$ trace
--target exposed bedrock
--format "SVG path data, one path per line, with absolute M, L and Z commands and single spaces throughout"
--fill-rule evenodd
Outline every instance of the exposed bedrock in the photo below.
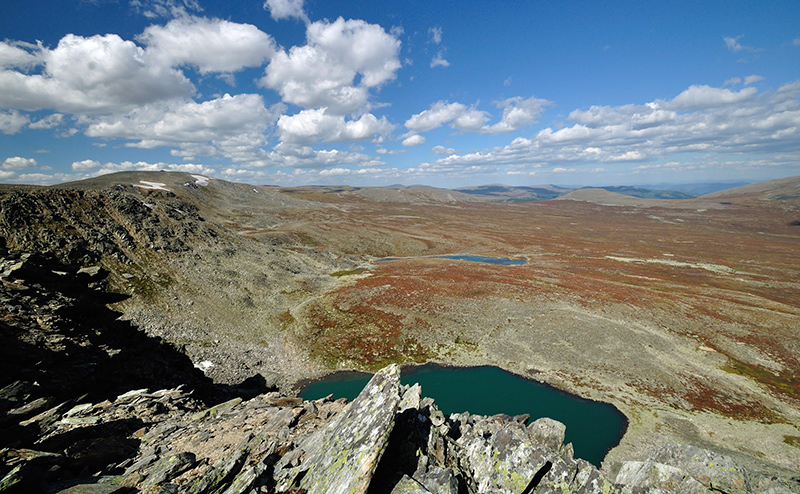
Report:
M 625 462 L 614 479 L 584 460 L 574 458 L 571 445 L 563 443 L 565 426 L 546 417 L 528 424 L 528 416 L 477 416 L 465 412 L 444 417 L 431 398 L 421 398 L 419 386 L 400 386 L 398 369 L 394 364 L 378 372 L 352 403 L 325 398 L 311 402 L 270 392 L 245 401 L 238 398 L 210 407 L 201 405 L 180 388 L 157 391 L 138 390 L 98 403 L 83 403 L 26 419 L 25 424 L 42 426 L 40 437 L 27 447 L 5 448 L 0 455 L 3 462 L 0 492 L 110 492 L 271 493 L 367 493 L 371 494 L 546 493 L 800 493 L 796 480 L 760 477 L 725 456 L 691 446 L 671 445 L 655 451 L 642 461 Z

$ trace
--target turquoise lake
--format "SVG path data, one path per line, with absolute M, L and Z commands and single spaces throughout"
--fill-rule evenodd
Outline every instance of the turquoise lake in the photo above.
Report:
M 531 422 L 541 417 L 549 417 L 567 425 L 565 443 L 572 442 L 576 458 L 582 458 L 598 466 L 610 449 L 618 444 L 627 427 L 627 419 L 619 410 L 609 404 L 584 399 L 558 390 L 549 386 L 514 375 L 496 367 L 452 368 L 430 365 L 402 368 L 400 381 L 404 384 L 420 383 L 423 396 L 434 398 L 438 407 L 446 414 L 468 411 L 472 414 L 491 415 L 502 413 L 513 415 L 530 414 Z M 300 396 L 308 400 L 318 399 L 331 394 L 336 398 L 354 399 L 372 376 L 368 374 L 348 372 L 334 374 L 322 380 L 311 383 L 302 390 Z

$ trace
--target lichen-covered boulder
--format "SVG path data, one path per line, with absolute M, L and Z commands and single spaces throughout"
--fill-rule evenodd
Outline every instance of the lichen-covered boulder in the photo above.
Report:
M 333 494 L 357 494 L 366 492 L 379 461 L 385 449 L 395 421 L 395 415 L 400 399 L 399 369 L 397 365 L 390 365 L 375 374 L 358 396 L 324 431 L 320 449 L 300 466 L 305 473 L 299 483 L 299 487 L 306 490 L 308 494 L 324 493 Z
M 572 458 L 571 449 L 563 446 L 564 425 L 550 419 L 540 419 L 526 428 L 523 421 L 503 414 L 489 417 L 462 414 L 453 416 L 453 427 L 457 430 L 455 442 L 457 447 L 449 450 L 448 464 L 458 466 L 470 493 L 525 494 L 565 494 L 570 493 L 609 494 L 620 490 L 588 461 Z
M 399 482 L 395 485 L 390 494 L 433 494 L 428 490 L 418 482 L 412 478 L 406 475 L 404 475 Z
M 562 447 L 566 431 L 566 426 L 562 423 L 549 418 L 544 417 L 538 419 L 528 426 L 528 431 L 533 444 L 557 451 Z
M 470 490 L 477 493 L 519 494 L 525 491 L 540 471 L 544 471 L 550 461 L 550 456 L 546 450 L 531 445 L 526 435 L 510 427 L 495 428 L 491 422 L 480 420 L 476 422 L 473 417 L 473 422 L 462 429 L 462 436 L 457 440 L 458 446 L 459 463 L 466 467 L 467 481 Z
M 632 461 L 624 462 L 617 475 L 616 482 L 621 484 L 661 490 L 669 492 L 679 492 L 689 494 L 704 494 L 708 492 L 705 486 L 678 468 L 648 460 L 649 461 Z
M 649 456 L 651 461 L 673 466 L 685 471 L 690 475 L 708 487 L 732 494 L 752 492 L 747 473 L 744 468 L 739 465 L 731 458 L 700 448 L 688 445 L 666 445 Z

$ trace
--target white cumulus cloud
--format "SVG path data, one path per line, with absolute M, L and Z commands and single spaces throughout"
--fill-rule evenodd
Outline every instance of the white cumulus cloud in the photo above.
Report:
M 268 124 L 276 120 L 278 111 L 283 110 L 281 106 L 271 109 L 266 108 L 260 95 L 250 94 L 226 95 L 219 98 L 199 103 L 190 100 L 170 103 L 165 105 L 155 104 L 143 106 L 126 114 L 85 119 L 88 124 L 86 135 L 93 137 L 130 139 L 134 141 L 131 146 L 143 148 L 154 148 L 164 146 L 176 146 L 188 152 L 177 151 L 172 154 L 189 159 L 199 155 L 222 155 L 234 159 L 249 160 L 256 159 L 260 153 L 259 148 L 267 142 L 264 133 Z
M 657 160 L 684 153 L 702 154 L 706 156 L 748 153 L 781 153 L 787 156 L 798 156 L 800 148 L 800 81 L 781 86 L 778 90 L 758 94 L 754 87 L 747 87 L 738 92 L 705 86 L 692 86 L 671 100 L 658 100 L 641 105 L 594 106 L 586 110 L 575 110 L 568 115 L 573 124 L 559 129 L 545 128 L 529 138 L 517 137 L 508 145 L 465 154 L 451 154 L 426 165 L 426 170 L 448 171 L 478 166 L 503 167 L 521 169 L 586 165 L 604 163 Z
M 334 22 L 322 21 L 311 23 L 307 28 L 307 45 L 293 47 L 288 51 L 279 50 L 268 65 L 260 84 L 278 91 L 284 101 L 306 108 L 327 108 L 330 113 L 344 114 L 355 112 L 367 104 L 370 89 L 378 87 L 394 78 L 401 65 L 398 56 L 401 42 L 381 27 L 361 20 L 345 20 L 340 17 Z
M 290 18 L 297 18 L 309 24 L 309 20 L 304 10 L 304 0 L 266 0 L 263 7 L 271 12 L 269 13 L 273 19 L 278 20 Z
M 60 126 L 64 119 L 64 115 L 59 113 L 54 113 L 29 124 L 29 128 L 34 129 L 48 129 Z
M 408 137 L 402 141 L 402 145 L 407 147 L 411 147 L 421 145 L 426 142 L 426 138 L 420 135 L 416 134 Z
M 502 109 L 503 113 L 501 121 L 493 125 L 485 127 L 481 130 L 486 133 L 494 134 L 514 131 L 531 124 L 535 122 L 541 115 L 545 106 L 550 105 L 549 101 L 541 99 L 533 98 L 524 99 L 520 97 L 513 97 L 497 103 L 497 107 Z
M 544 107 L 552 103 L 544 99 L 513 97 L 497 103 L 497 107 L 504 111 L 500 121 L 492 125 L 486 125 L 490 118 L 490 114 L 475 107 L 469 107 L 459 102 L 451 103 L 442 100 L 434 103 L 429 109 L 414 115 L 405 122 L 405 127 L 416 133 L 429 131 L 446 124 L 457 130 L 494 134 L 515 131 L 536 121 L 541 115 Z
M 373 115 L 368 113 L 355 120 L 346 119 L 343 115 L 330 114 L 324 109 L 318 109 L 304 110 L 294 115 L 284 115 L 279 118 L 277 124 L 280 140 L 287 143 L 312 144 L 320 141 L 325 142 L 335 142 L 365 140 L 390 132 L 394 128 L 385 117 L 379 119 Z
M 150 102 L 187 96 L 193 92 L 194 88 L 190 81 L 179 71 L 161 64 L 150 63 L 144 49 L 114 34 L 86 37 L 69 34 L 60 40 L 55 49 L 42 49 L 34 53 L 43 66 L 42 73 L 28 74 L 19 70 L 0 70 L 0 107 L 29 110 L 52 109 L 62 112 L 79 113 L 97 113 L 118 111 L 124 108 L 132 108 Z
M 455 118 L 451 124 L 451 127 L 458 130 L 465 131 L 479 132 L 485 128 L 485 124 L 489 120 L 489 116 L 488 112 L 482 111 L 472 107 Z
M 430 68 L 443 67 L 449 67 L 450 65 L 449 61 L 444 58 L 444 54 L 440 51 L 433 58 L 430 63 Z
M 432 105 L 429 109 L 414 115 L 405 122 L 405 127 L 414 132 L 425 132 L 437 128 L 450 122 L 461 116 L 468 110 L 466 106 L 460 103 L 449 103 L 445 101 L 438 101 Z
M 212 19 L 186 16 L 175 19 L 163 26 L 155 25 L 147 27 L 141 35 L 137 36 L 137 40 L 147 45 L 147 53 L 163 66 L 173 66 L 188 65 L 196 67 L 203 74 L 213 72 L 234 72 L 247 67 L 261 66 L 276 50 L 276 44 L 272 38 L 251 24 L 241 24 L 219 19 Z
M 101 168 L 102 164 L 98 161 L 89 159 L 86 160 L 78 161 L 72 163 L 71 167 L 73 171 L 86 171 L 95 170 Z
M 10 157 L 4 160 L 1 166 L 0 164 L 0 169 L 8 171 L 15 171 L 24 170 L 37 167 L 38 165 L 37 161 L 32 158 L 25 158 L 17 156 L 13 157 Z
M 262 167 L 289 168 L 306 168 L 321 169 L 333 167 L 355 166 L 361 168 L 385 166 L 385 163 L 369 155 L 361 153 L 332 149 L 315 150 L 309 146 L 304 146 L 282 142 L 275 146 L 273 151 L 268 154 L 261 162 L 253 164 Z M 222 174 L 232 177 L 238 175 L 238 168 L 227 168 Z M 244 172 L 244 176 L 251 175 Z M 296 169 L 295 172 L 301 173 Z
M 41 59 L 38 52 L 42 49 L 41 45 L 21 42 L 8 41 L 0 42 L 0 69 L 13 68 L 29 69 L 41 64 Z
M 752 87 L 745 88 L 737 92 L 722 88 L 716 88 L 705 85 L 692 85 L 669 102 L 666 106 L 667 108 L 681 110 L 688 110 L 714 107 L 740 103 L 752 97 L 757 93 L 757 89 Z
M 27 115 L 21 113 L 15 110 L 9 111 L 0 111 L 0 132 L 12 135 L 18 133 L 23 127 L 29 123 L 30 119 Z
M 453 148 L 449 148 L 441 145 L 437 145 L 432 148 L 432 151 L 437 155 L 451 155 L 456 153 L 456 150 Z

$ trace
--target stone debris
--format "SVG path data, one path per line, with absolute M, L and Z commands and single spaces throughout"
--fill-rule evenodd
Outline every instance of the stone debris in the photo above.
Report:
M 454 414 L 444 418 L 431 399 L 419 400 L 419 407 L 407 408 L 409 401 L 400 402 L 410 391 L 400 384 L 396 365 L 380 370 L 352 403 L 326 398 L 309 402 L 272 392 L 248 400 L 234 399 L 198 411 L 198 404 L 185 390 L 173 389 L 127 393 L 112 400 L 61 407 L 30 448 L 5 448 L 0 451 L 0 492 L 131 492 L 125 488 L 149 493 L 184 492 L 193 494 L 355 492 L 403 494 L 552 493 L 723 493 L 799 493 L 797 482 L 761 477 L 745 469 L 730 458 L 695 447 L 674 445 L 655 451 L 644 461 L 624 462 L 614 480 L 589 463 L 572 457 L 571 449 L 563 444 L 564 425 L 550 419 L 540 419 L 528 425 L 518 417 Z

